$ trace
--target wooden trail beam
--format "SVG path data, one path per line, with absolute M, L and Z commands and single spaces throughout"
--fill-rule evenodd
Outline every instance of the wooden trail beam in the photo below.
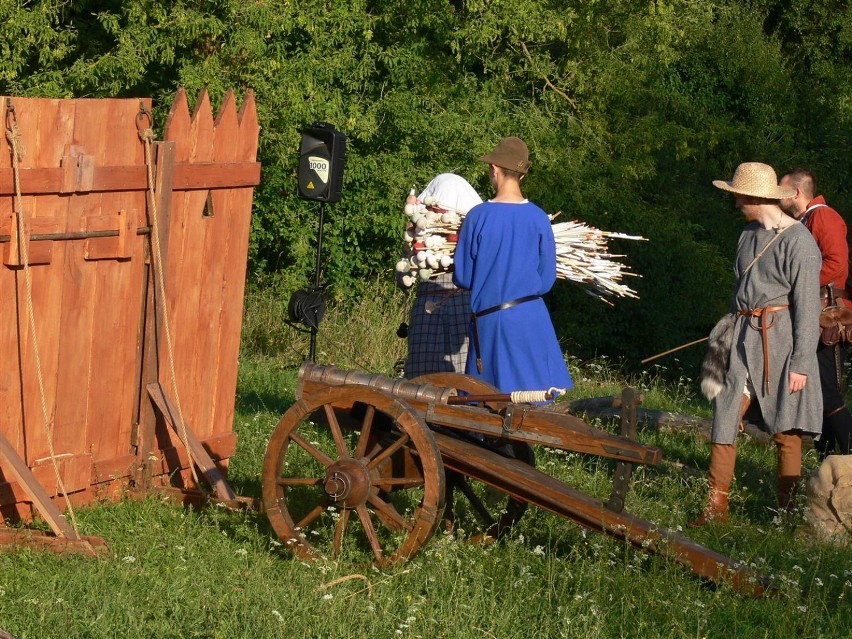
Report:
M 508 407 L 497 413 L 478 407 L 431 404 L 420 406 L 409 400 L 415 410 L 423 410 L 424 419 L 428 423 L 475 432 L 485 435 L 570 451 L 596 455 L 627 462 L 656 465 L 662 461 L 662 451 L 657 447 L 645 445 L 625 437 L 614 435 L 588 425 L 580 419 L 566 414 L 552 413 L 527 406 Z
M 445 468 L 450 469 L 488 484 L 520 500 L 534 505 L 592 530 L 626 541 L 638 549 L 672 559 L 688 567 L 697 575 L 718 583 L 728 582 L 740 592 L 753 596 L 761 596 L 774 590 L 769 580 L 755 573 L 745 565 L 688 539 L 679 534 L 625 513 L 611 511 L 600 502 L 518 460 L 509 459 L 475 445 L 435 431 L 434 437 L 439 447 Z
M 218 498 L 223 501 L 237 501 L 237 496 L 198 438 L 189 426 L 182 422 L 177 411 L 172 402 L 165 392 L 160 383 L 154 383 L 147 386 L 149 395 L 169 426 L 175 431 L 181 442 L 186 438 L 189 449 L 190 458 L 197 465 L 208 482 L 214 489 Z

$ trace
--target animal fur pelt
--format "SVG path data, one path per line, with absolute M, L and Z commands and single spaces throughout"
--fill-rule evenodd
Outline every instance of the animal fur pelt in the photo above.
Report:
M 725 374 L 727 370 L 733 341 L 735 314 L 729 313 L 722 317 L 709 334 L 708 350 L 701 367 L 700 386 L 703 394 L 711 401 L 723 390 Z

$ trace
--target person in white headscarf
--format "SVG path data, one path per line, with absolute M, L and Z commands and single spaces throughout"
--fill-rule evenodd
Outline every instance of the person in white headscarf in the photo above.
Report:
M 418 284 L 416 298 L 412 308 L 408 330 L 408 351 L 404 366 L 404 377 L 411 379 L 428 373 L 445 372 L 464 372 L 468 353 L 470 311 L 470 292 L 454 286 L 451 273 L 442 273 Z M 444 173 L 435 177 L 417 198 L 420 203 L 430 202 L 427 207 L 437 212 L 453 211 L 462 216 L 483 200 L 465 179 L 453 173 Z

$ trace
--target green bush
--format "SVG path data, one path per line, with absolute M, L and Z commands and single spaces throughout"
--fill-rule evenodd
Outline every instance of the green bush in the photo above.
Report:
M 261 125 L 262 182 L 256 191 L 249 264 L 253 282 L 277 281 L 283 296 L 312 279 L 318 206 L 295 196 L 299 130 L 316 121 L 329 121 L 349 136 L 343 200 L 327 209 L 322 275 L 335 299 L 358 298 L 391 268 L 399 249 L 403 220 L 400 209 L 405 193 L 443 171 L 458 171 L 488 196 L 487 168 L 475 160 L 505 135 L 519 135 L 529 142 L 534 167 L 525 185 L 527 195 L 550 212 L 560 211 L 604 229 L 643 234 L 650 242 L 620 246 L 639 279 L 640 301 L 624 300 L 611 309 L 587 299 L 581 290 L 561 283 L 552 296 L 555 322 L 572 353 L 617 355 L 638 369 L 641 357 L 705 335 L 727 304 L 734 246 L 741 223 L 730 198 L 709 186 L 712 179 L 729 178 L 740 161 L 764 160 L 782 171 L 795 165 L 812 165 L 828 198 L 840 211 L 852 210 L 847 145 L 852 131 L 851 8 L 844 1 L 715 0 L 636 3 L 625 0 L 555 3 L 544 0 L 347 0 L 319 3 L 169 0 L 0 2 L 0 93 L 64 97 L 154 96 L 160 123 L 179 84 L 192 94 L 207 86 L 215 103 L 230 89 L 255 91 Z

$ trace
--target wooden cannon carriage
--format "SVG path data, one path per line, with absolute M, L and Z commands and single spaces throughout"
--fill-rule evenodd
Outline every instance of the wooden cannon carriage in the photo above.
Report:
M 529 504 L 683 564 L 702 577 L 717 582 L 728 581 L 738 590 L 754 595 L 764 594 L 767 582 L 733 560 L 656 525 L 623 512 L 628 483 L 634 464 L 660 464 L 661 450 L 590 426 L 577 417 L 514 402 L 480 379 L 453 373 L 439 373 L 408 381 L 306 363 L 300 369 L 297 401 L 283 416 L 270 438 L 263 467 L 263 502 L 269 520 L 282 541 L 301 559 L 364 553 L 377 565 L 386 566 L 411 558 L 433 535 L 443 519 L 449 526 L 458 518 L 453 506 L 457 494 L 463 496 L 482 524 L 476 536 L 498 538 L 521 516 Z M 532 444 L 617 459 L 616 475 L 610 499 L 605 504 L 535 469 Z M 621 402 L 622 432 L 635 435 L 637 397 L 627 388 Z

